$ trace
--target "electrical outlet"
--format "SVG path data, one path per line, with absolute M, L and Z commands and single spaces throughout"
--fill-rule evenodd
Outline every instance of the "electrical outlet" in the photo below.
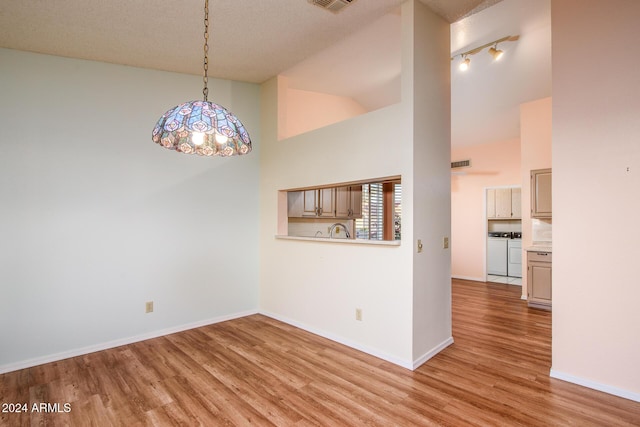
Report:
M 443 240 L 443 249 L 445 249 L 449 248 L 449 239 L 448 237 L 444 237 Z
M 360 308 L 356 308 L 355 316 L 357 321 L 362 321 L 362 309 Z
M 150 301 L 145 303 L 145 313 L 149 313 L 153 312 L 153 301 Z

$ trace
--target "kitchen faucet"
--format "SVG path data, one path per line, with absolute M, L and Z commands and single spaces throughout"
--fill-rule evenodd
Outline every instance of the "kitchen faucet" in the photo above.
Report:
M 329 238 L 332 238 L 332 234 L 335 228 L 339 226 L 342 226 L 344 230 L 346 237 L 346 238 L 350 238 L 350 234 L 347 228 L 344 224 L 340 223 L 336 223 L 332 225 L 329 230 Z

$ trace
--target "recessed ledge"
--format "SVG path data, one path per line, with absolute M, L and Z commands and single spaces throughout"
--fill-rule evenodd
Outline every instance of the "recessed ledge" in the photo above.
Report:
M 360 239 L 325 238 L 321 237 L 305 237 L 295 236 L 279 235 L 275 235 L 275 239 L 288 240 L 307 241 L 312 242 L 336 244 L 368 245 L 399 247 L 401 245 L 401 241 L 384 241 Z

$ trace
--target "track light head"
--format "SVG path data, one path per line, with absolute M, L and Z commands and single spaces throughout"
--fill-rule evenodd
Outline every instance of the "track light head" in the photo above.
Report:
M 459 69 L 462 71 L 467 71 L 470 65 L 470 58 L 466 57 L 463 57 L 463 59 L 459 66 Z
M 504 53 L 502 50 L 496 49 L 497 47 L 497 43 L 495 46 L 490 48 L 488 52 L 490 53 L 494 60 L 498 60 L 502 57 Z

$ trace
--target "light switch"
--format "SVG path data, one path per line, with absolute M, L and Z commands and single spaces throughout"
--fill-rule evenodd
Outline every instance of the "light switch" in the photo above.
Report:
M 443 240 L 443 249 L 445 249 L 449 248 L 449 239 L 448 237 L 444 237 Z
M 423 245 L 421 239 L 418 239 L 417 242 L 417 252 L 420 253 L 421 253 L 423 249 Z

